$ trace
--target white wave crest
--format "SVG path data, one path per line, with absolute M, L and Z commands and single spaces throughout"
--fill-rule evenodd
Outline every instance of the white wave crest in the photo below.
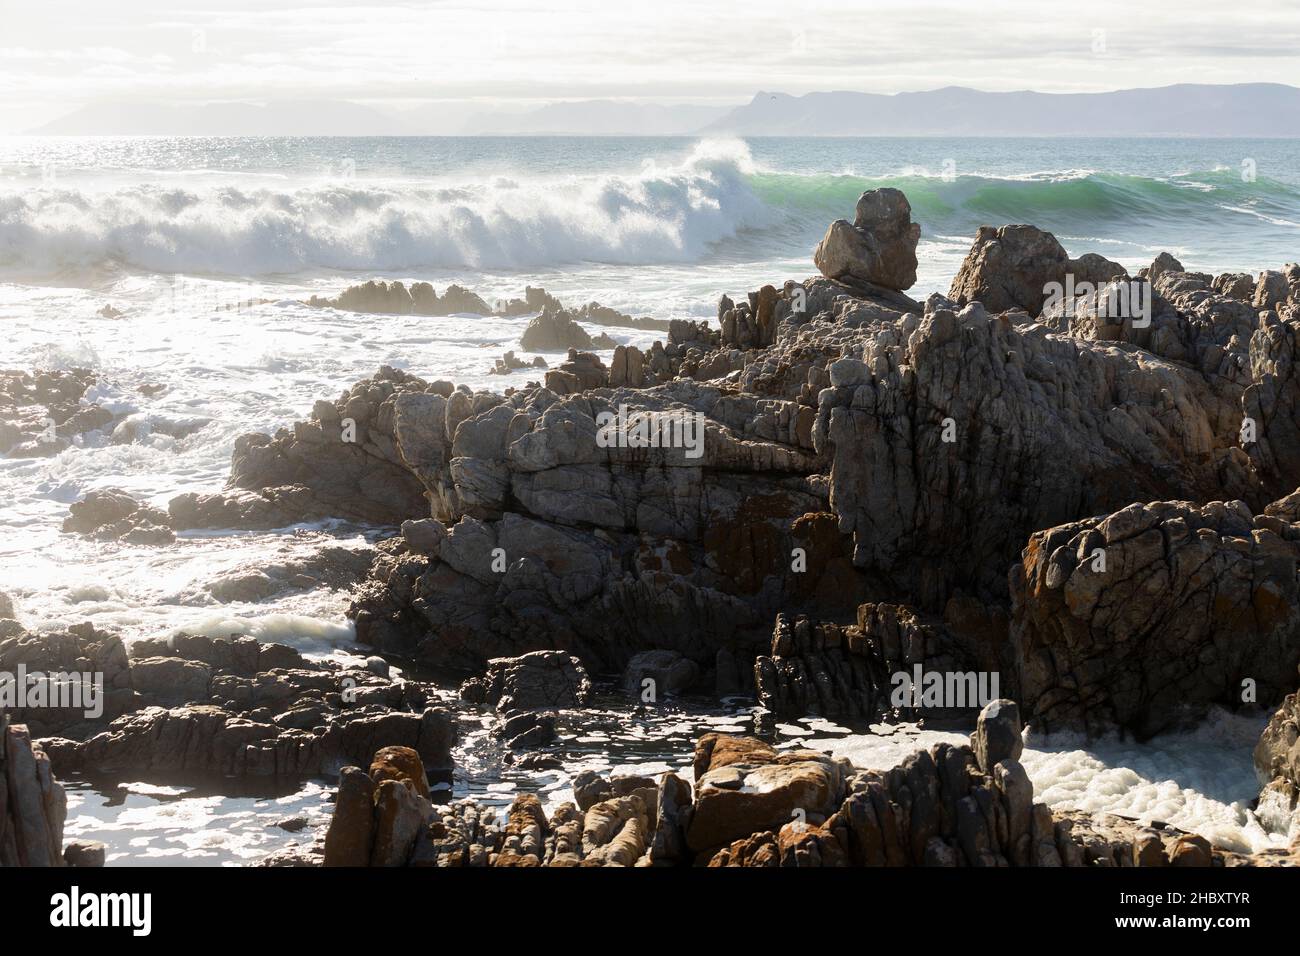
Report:
M 111 264 L 159 272 L 196 272 L 242 275 L 293 273 L 307 269 L 388 270 L 439 268 L 515 269 L 587 261 L 621 264 L 689 263 L 697 261 L 715 244 L 767 221 L 768 212 L 745 180 L 754 169 L 747 147 L 739 141 L 702 141 L 680 165 L 647 164 L 637 173 L 510 179 L 499 176 L 458 184 L 352 180 L 274 187 L 205 184 L 189 187 L 140 182 L 103 189 L 47 188 L 0 192 L 0 270 L 49 272 Z

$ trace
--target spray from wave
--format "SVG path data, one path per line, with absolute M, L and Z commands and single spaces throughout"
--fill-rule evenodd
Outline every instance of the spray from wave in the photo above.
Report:
M 888 176 L 783 172 L 758 168 L 743 141 L 705 139 L 682 160 L 667 165 L 648 160 L 638 172 L 553 176 L 496 176 L 456 183 L 347 179 L 287 185 L 209 184 L 197 187 L 141 182 L 98 189 L 46 188 L 0 193 L 0 273 L 48 273 L 110 265 L 147 271 L 247 275 L 292 274 L 317 269 L 392 272 L 438 269 L 520 270 L 585 262 L 620 265 L 692 264 L 708 260 L 745 261 L 781 255 L 804 258 L 830 220 L 849 215 L 862 190 L 890 185 L 907 193 L 926 240 L 971 236 L 978 225 L 1028 221 L 1064 236 L 1160 239 L 1173 231 L 1214 235 L 1227 230 L 1272 229 L 1287 243 L 1300 220 L 1300 188 L 1263 178 L 1247 183 L 1227 167 L 1157 178 L 1072 169 L 1007 176 L 942 176 L 910 168 Z

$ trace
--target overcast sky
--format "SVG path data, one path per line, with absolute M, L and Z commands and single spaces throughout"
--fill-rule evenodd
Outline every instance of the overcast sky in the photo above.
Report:
M 1083 5 L 991 0 L 599 0 L 490 0 L 369 4 L 280 0 L 0 0 L 0 132 L 15 132 L 101 99 L 195 100 L 337 98 L 396 108 L 430 100 L 477 100 L 486 106 L 558 99 L 619 97 L 709 103 L 742 102 L 761 89 L 800 93 L 818 90 L 905 91 L 957 84 L 992 90 L 1094 91 L 1185 82 L 1300 82 L 1300 3 L 1290 0 L 1147 2 L 1099 0 Z

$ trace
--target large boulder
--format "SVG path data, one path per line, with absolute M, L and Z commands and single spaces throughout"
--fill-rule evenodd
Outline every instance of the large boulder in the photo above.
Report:
M 983 226 L 979 229 L 971 249 L 952 282 L 948 296 L 960 306 L 979 301 L 990 314 L 1021 308 L 1031 316 L 1038 316 L 1042 311 L 1050 283 L 1063 281 L 1072 263 L 1065 250 L 1052 234 L 1031 225 L 1015 224 L 998 228 Z
M 911 207 L 905 195 L 897 189 L 882 188 L 864 192 L 857 202 L 854 223 L 839 219 L 831 224 L 826 234 L 814 251 L 814 261 L 821 273 L 828 278 L 847 283 L 861 283 L 899 291 L 906 290 L 915 284 L 917 264 L 916 249 L 921 227 L 911 221 Z
M 1034 533 L 1012 571 L 1012 653 L 1022 701 L 1028 712 L 1054 726 L 1074 725 L 1099 733 L 1118 725 L 1144 738 L 1199 717 L 1211 703 L 1232 708 L 1249 699 L 1271 705 L 1294 687 L 1300 652 L 1300 525 L 1270 514 L 1253 515 L 1242 501 L 1212 502 L 1201 507 L 1182 500 L 1131 505 L 1114 512 Z
M 695 806 L 685 835 L 691 852 L 713 851 L 758 831 L 776 829 L 795 819 L 814 824 L 822 822 L 837 808 L 844 795 L 846 766 L 816 751 L 787 751 L 777 755 L 756 739 L 741 750 L 734 749 L 716 735 L 705 735 L 697 745 L 696 764 Z

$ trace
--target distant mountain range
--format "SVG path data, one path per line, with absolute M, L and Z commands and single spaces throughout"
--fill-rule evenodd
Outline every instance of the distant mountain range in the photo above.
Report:
M 797 97 L 778 93 L 758 93 L 750 103 L 732 111 L 697 132 L 757 136 L 863 136 L 867 135 L 922 136 L 1188 136 L 1285 137 L 1300 136 L 1300 89 L 1282 84 L 1180 85 L 1099 93 L 1050 94 L 1029 91 L 987 92 L 960 87 L 890 95 L 850 92 L 812 93 Z
M 556 102 L 534 109 L 486 109 L 466 101 L 433 104 L 397 111 L 342 101 L 277 101 L 265 104 L 214 103 L 192 106 L 122 102 L 91 104 L 30 132 L 39 134 L 100 135 L 590 135 L 893 136 L 1147 136 L 1300 137 L 1300 89 L 1282 84 L 1182 85 L 1097 93 L 988 92 L 959 87 L 890 95 L 854 92 L 817 92 L 798 96 L 760 91 L 748 104 L 726 107 L 601 100 Z

